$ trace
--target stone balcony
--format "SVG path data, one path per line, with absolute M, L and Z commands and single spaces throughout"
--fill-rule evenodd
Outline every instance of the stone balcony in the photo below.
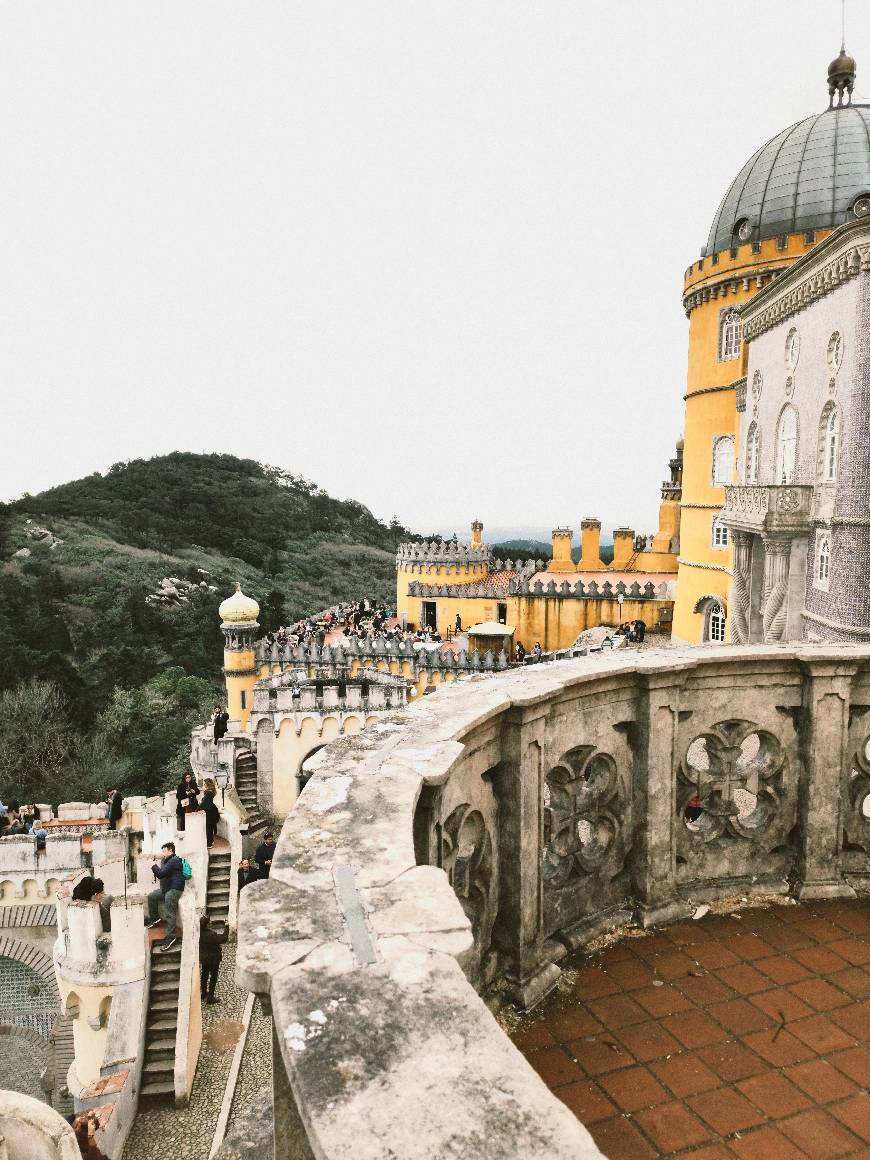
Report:
M 790 485 L 734 485 L 725 487 L 726 500 L 722 515 L 723 521 L 733 530 L 761 534 L 808 534 L 811 515 L 814 488 L 809 485 Z
M 870 647 L 759 647 L 622 652 L 515 671 L 497 679 L 468 678 L 363 733 L 334 742 L 285 823 L 268 880 L 242 892 L 237 977 L 274 1014 L 274 1154 L 377 1160 L 388 1154 L 419 1160 L 469 1155 L 534 1160 L 601 1156 L 583 1124 L 554 1097 L 506 1038 L 487 1007 L 509 998 L 531 1008 L 558 983 L 563 958 L 604 931 L 629 921 L 647 927 L 691 915 L 700 903 L 731 895 L 791 894 L 804 898 L 850 898 L 870 888 Z

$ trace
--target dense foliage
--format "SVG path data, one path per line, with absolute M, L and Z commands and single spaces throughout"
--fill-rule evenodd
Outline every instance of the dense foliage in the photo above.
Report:
M 94 796 L 112 782 L 133 793 L 161 789 L 177 773 L 191 724 L 203 720 L 221 692 L 221 640 L 217 608 L 237 580 L 260 602 L 263 628 L 277 627 L 353 595 L 388 601 L 395 592 L 394 555 L 397 543 L 409 535 L 396 519 L 385 525 L 357 502 L 335 500 L 301 478 L 234 456 L 179 454 L 115 465 L 105 476 L 94 475 L 0 507 L 0 749 L 7 754 L 25 733 L 50 717 L 56 720 L 50 757 L 0 760 L 0 794 L 52 801 Z M 174 606 L 145 601 L 166 576 L 195 584 L 187 601 Z M 49 529 L 64 542 L 52 549 L 27 537 L 27 520 Z M 13 557 L 23 547 L 31 556 Z

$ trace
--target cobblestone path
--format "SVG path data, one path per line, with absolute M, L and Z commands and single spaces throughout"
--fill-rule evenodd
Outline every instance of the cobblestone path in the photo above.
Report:
M 565 959 L 561 991 L 512 1031 L 513 1041 L 556 1095 L 579 1117 L 609 1160 L 647 1160 L 676 1156 L 702 1160 L 867 1157 L 870 1140 L 870 1008 L 870 909 L 864 901 L 746 907 L 737 914 L 712 915 L 620 941 L 590 958 Z
M 224 947 L 217 991 L 219 1005 L 203 1005 L 203 1040 L 189 1107 L 177 1110 L 171 1103 L 142 1102 L 124 1151 L 124 1160 L 207 1160 L 221 1107 L 237 1037 L 226 1025 L 228 1021 L 241 1021 L 248 992 L 239 990 L 233 983 L 236 945 L 234 937 Z M 240 1074 L 252 1082 L 255 1075 L 259 1076 L 259 1089 L 271 1082 L 271 1050 L 263 1051 L 257 1045 L 264 1035 L 270 1045 L 270 1029 L 248 1038 Z M 251 1033 L 255 1028 L 255 1021 L 270 1024 L 254 1007 Z M 253 1046 L 257 1059 L 248 1060 Z

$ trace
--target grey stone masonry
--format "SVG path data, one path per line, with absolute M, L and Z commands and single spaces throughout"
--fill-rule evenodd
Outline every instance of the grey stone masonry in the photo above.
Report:
M 731 894 L 761 895 L 791 891 L 805 898 L 853 897 L 870 886 L 870 648 L 842 646 L 760 647 L 619 652 L 450 685 L 369 731 L 333 742 L 283 827 L 269 879 L 242 892 L 237 979 L 261 997 L 273 1015 L 275 1154 L 374 1160 L 390 1154 L 411 1160 L 474 1156 L 494 1160 L 599 1156 L 585 1128 L 548 1092 L 501 1032 L 480 996 L 508 995 L 531 1007 L 555 985 L 565 953 L 628 919 L 647 926 L 690 914 L 700 902 Z

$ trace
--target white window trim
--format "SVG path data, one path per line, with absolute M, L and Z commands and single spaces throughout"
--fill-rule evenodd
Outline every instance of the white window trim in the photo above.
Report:
M 732 434 L 722 434 L 714 436 L 712 446 L 711 480 L 714 487 L 721 487 L 728 486 L 733 482 L 735 440 Z M 729 444 L 729 471 L 727 480 L 721 482 L 717 476 L 717 466 L 719 455 L 719 447 L 726 439 Z
M 739 358 L 742 339 L 742 327 L 739 314 L 735 308 L 730 306 L 723 309 L 720 313 L 718 337 L 718 358 L 720 362 L 729 362 Z M 726 347 L 726 331 L 732 318 L 736 319 L 737 330 L 736 335 L 736 345 L 733 349 L 733 353 L 726 353 L 731 347 Z
M 828 592 L 830 584 L 831 558 L 831 536 L 827 530 L 820 530 L 817 534 L 817 539 L 813 565 L 813 587 L 818 590 Z M 824 568 L 823 565 L 823 552 L 824 554 Z
M 753 485 L 758 483 L 761 451 L 760 434 L 760 428 L 757 420 L 753 420 L 749 427 L 747 434 L 744 470 L 744 484 Z
M 728 527 L 723 521 L 721 517 L 717 517 L 712 521 L 711 530 L 711 546 L 715 551 L 728 550 L 730 544 L 730 536 Z M 717 535 L 720 541 L 721 542 L 717 542 Z
M 709 602 L 704 612 L 704 643 L 724 644 L 727 626 L 727 611 L 723 602 L 716 600 Z M 714 619 L 715 618 L 721 637 L 713 635 Z
M 774 483 L 779 486 L 794 485 L 797 481 L 799 464 L 800 432 L 799 414 L 796 407 L 788 403 L 781 408 L 776 425 L 775 472 Z M 783 458 L 782 423 L 787 412 L 794 416 L 794 454 L 791 478 L 783 480 L 782 476 Z

